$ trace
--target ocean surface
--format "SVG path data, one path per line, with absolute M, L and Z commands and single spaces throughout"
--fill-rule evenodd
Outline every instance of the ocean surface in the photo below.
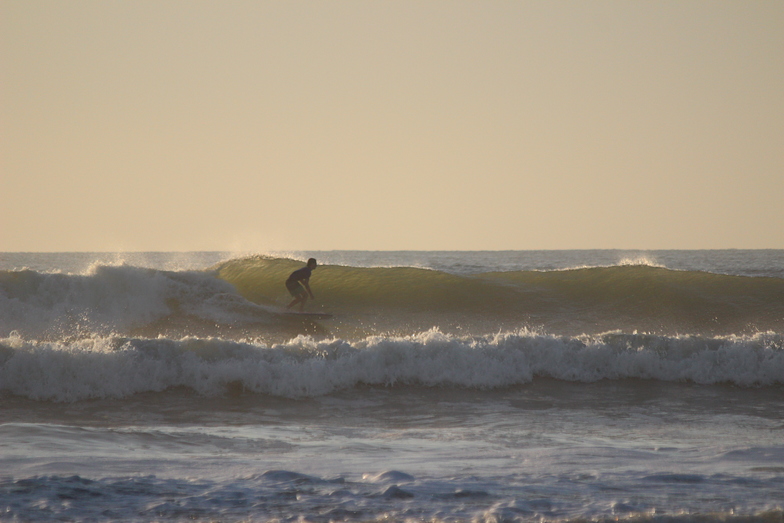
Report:
M 608 251 L 183 253 L 0 253 L 0 521 L 416 521 L 439 522 L 565 521 L 784 521 L 784 250 L 673 251 Z M 281 315 L 288 300 L 284 279 L 311 255 L 320 261 L 310 283 L 316 298 L 306 310 L 333 314 L 326 320 Z

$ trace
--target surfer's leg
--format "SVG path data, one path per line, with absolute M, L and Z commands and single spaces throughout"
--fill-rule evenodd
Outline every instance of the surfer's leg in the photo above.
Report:
M 308 296 L 306 293 L 300 296 L 301 301 L 300 304 L 300 312 L 304 312 L 305 304 L 306 304 L 308 300 Z
M 300 302 L 301 298 L 302 297 L 297 297 L 292 300 L 287 307 L 287 309 L 290 309 L 295 305 Z
M 300 303 L 300 311 L 304 311 L 304 306 L 308 299 L 308 295 L 305 289 L 301 285 L 297 284 L 296 288 L 293 285 L 289 287 L 289 292 L 294 296 L 294 300 L 287 306 L 288 310 L 298 303 Z

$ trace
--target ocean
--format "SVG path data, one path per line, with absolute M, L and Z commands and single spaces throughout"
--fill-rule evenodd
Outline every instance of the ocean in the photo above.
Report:
M 358 521 L 496 522 L 527 521 L 784 521 L 784 250 L 668 251 L 604 251 L 180 253 L 0 253 L 0 521 Z M 320 261 L 310 281 L 315 297 L 306 310 L 334 315 L 322 320 L 280 314 L 289 300 L 284 279 L 312 256 Z

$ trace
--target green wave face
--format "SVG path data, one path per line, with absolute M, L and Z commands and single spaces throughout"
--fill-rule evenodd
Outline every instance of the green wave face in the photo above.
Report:
M 784 280 L 776 278 L 757 278 L 672 270 L 647 266 L 619 266 L 544 272 L 520 271 L 460 276 L 432 270 L 406 267 L 368 268 L 326 265 L 314 271 L 310 284 L 317 299 L 308 306 L 318 310 L 327 310 L 342 317 L 346 326 L 355 320 L 364 324 L 370 331 L 403 332 L 432 327 L 463 330 L 472 334 L 500 329 L 534 328 L 564 334 L 602 332 L 614 330 L 677 334 L 737 334 L 768 330 L 781 331 L 784 326 Z M 218 276 L 236 287 L 244 297 L 256 303 L 283 305 L 290 299 L 283 284 L 289 273 L 304 265 L 299 261 L 278 258 L 254 257 L 228 261 L 216 268 Z

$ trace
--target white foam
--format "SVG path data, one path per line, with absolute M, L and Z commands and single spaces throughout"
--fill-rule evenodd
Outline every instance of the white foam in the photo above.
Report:
M 5 272 L 0 283 L 0 335 L 6 335 L 14 329 L 29 338 L 43 337 L 56 338 L 91 333 L 102 335 L 127 332 L 131 328 L 146 325 L 175 312 L 217 322 L 231 323 L 251 319 L 256 320 L 268 310 L 241 298 L 230 284 L 215 277 L 212 273 L 199 271 L 166 271 L 121 265 L 93 265 L 86 273 L 78 275 L 29 271 Z
M 185 386 L 207 396 L 224 395 L 228 387 L 239 385 L 247 391 L 291 398 L 318 396 L 361 385 L 403 386 L 407 385 L 494 388 L 525 384 L 537 377 L 586 382 L 608 379 L 639 379 L 669 381 L 689 381 L 701 384 L 731 383 L 742 386 L 762 386 L 784 384 L 784 342 L 779 334 L 759 334 L 754 336 L 709 338 L 609 334 L 597 337 L 560 337 L 528 333 L 506 333 L 487 338 L 457 338 L 435 330 L 408 337 L 372 337 L 355 342 L 338 339 L 318 341 L 304 336 L 273 346 L 213 339 L 130 339 L 99 337 L 67 343 L 42 343 L 14 337 L 0 341 L 0 390 L 38 400 L 73 401 L 94 398 L 121 398 L 137 393 Z
M 643 266 L 659 268 L 666 268 L 666 266 L 657 262 L 650 254 L 639 254 L 635 256 L 628 256 L 623 258 L 618 262 L 617 266 Z

